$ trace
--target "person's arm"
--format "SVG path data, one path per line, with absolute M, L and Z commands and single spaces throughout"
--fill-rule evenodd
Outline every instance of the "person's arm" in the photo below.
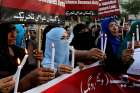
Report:
M 97 61 L 98 60 L 103 60 L 105 58 L 105 54 L 99 49 L 95 48 L 93 48 L 89 50 L 75 50 L 75 60 L 78 61 L 82 62 L 87 61 L 93 61 L 93 59 Z

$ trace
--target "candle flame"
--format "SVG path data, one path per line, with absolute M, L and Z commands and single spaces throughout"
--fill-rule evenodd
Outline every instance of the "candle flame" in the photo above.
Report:
M 28 52 L 26 48 L 25 49 L 25 53 L 28 54 Z
M 21 63 L 19 58 L 17 58 L 17 62 L 19 66 L 20 64 Z

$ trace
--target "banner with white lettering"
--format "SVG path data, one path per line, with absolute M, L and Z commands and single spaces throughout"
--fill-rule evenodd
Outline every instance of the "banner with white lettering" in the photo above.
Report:
M 65 12 L 66 16 L 75 15 L 97 15 L 98 13 L 98 5 L 99 1 L 97 0 L 65 0 L 65 9 L 66 11 Z
M 56 78 L 55 79 L 48 82 L 49 83 L 44 84 L 32 89 L 25 92 L 23 93 L 139 93 L 140 88 L 140 84 L 130 85 L 126 79 L 124 81 L 121 77 L 121 75 L 117 74 L 114 75 L 109 73 L 105 72 L 102 66 L 98 64 L 98 62 L 86 67 L 88 68 L 81 70 L 80 71 L 78 67 L 73 70 L 72 74 L 65 74 Z
M 99 18 L 109 17 L 110 16 L 116 16 L 120 15 L 119 1 L 120 0 L 100 0 L 99 3 L 99 11 L 98 9 Z
M 7 22 L 15 21 L 36 22 L 49 22 L 51 18 L 52 21 L 57 21 L 62 18 L 63 15 L 64 17 L 65 11 L 65 4 L 64 0 L 1 0 L 1 4 L 0 5 L 1 9 L 0 14 L 1 12 L 1 21 L 9 21 Z

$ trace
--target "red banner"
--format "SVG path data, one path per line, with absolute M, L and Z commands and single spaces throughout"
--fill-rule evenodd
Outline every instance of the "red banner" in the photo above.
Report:
M 98 2 L 99 4 L 98 0 L 65 0 L 66 6 L 65 4 L 66 15 L 97 15 L 98 7 Z
M 101 0 L 99 3 L 99 8 L 98 13 L 100 18 L 102 18 L 112 16 L 116 16 L 120 15 L 119 1 L 120 0 Z
M 17 9 L 28 10 L 32 12 L 38 12 L 50 14 L 60 15 L 64 15 L 65 9 L 65 5 L 64 0 L 2 0 L 2 6 L 6 7 L 7 8 L 12 8 Z
M 140 86 L 138 87 L 133 86 L 129 85 L 123 81 L 120 77 L 120 75 L 112 75 L 108 73 L 103 70 L 102 66 L 101 66 L 96 63 L 95 64 L 91 64 L 93 65 L 89 67 L 88 68 L 81 71 L 78 68 L 74 69 L 73 73 L 71 74 L 66 74 L 59 77 L 49 82 L 38 87 L 25 92 L 26 93 L 139 93 L 140 87 Z
M 0 10 L 1 16 L 0 21 L 5 22 L 14 22 L 18 23 L 16 22 L 31 23 L 44 23 L 42 24 L 51 23 L 49 22 L 54 23 L 63 24 L 64 20 L 65 8 L 65 4 L 64 0 L 1 0 L 1 6 L 0 4 L 1 12 Z

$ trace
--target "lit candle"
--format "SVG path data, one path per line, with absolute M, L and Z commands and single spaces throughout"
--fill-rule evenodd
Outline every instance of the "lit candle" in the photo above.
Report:
M 19 65 L 16 72 L 14 76 L 14 80 L 16 81 L 15 84 L 14 93 L 17 93 L 18 89 L 18 86 L 19 82 L 20 74 L 22 67 L 23 66 Z M 17 62 L 18 60 L 18 64 L 20 64 L 20 59 L 18 57 Z
M 55 57 L 55 46 L 53 42 L 51 45 L 52 49 L 52 53 L 51 60 L 51 69 L 54 69 L 54 65 Z
M 104 48 L 103 52 L 104 50 L 104 54 L 106 49 L 107 43 L 107 34 L 105 34 L 105 37 Z
M 139 25 L 137 25 L 136 28 L 137 37 L 137 41 L 139 41 Z
M 28 54 L 27 49 L 25 49 L 25 53 L 26 53 L 20 65 L 22 68 L 24 66 L 29 55 Z
M 103 33 L 102 32 L 100 33 L 101 37 L 101 49 L 103 52 Z
M 135 34 L 133 32 L 132 41 L 132 49 L 134 50 L 135 38 Z
M 75 60 L 74 61 L 75 57 L 75 50 L 73 46 L 71 46 L 70 49 L 72 52 L 72 59 L 71 64 L 72 68 L 74 68 Z

